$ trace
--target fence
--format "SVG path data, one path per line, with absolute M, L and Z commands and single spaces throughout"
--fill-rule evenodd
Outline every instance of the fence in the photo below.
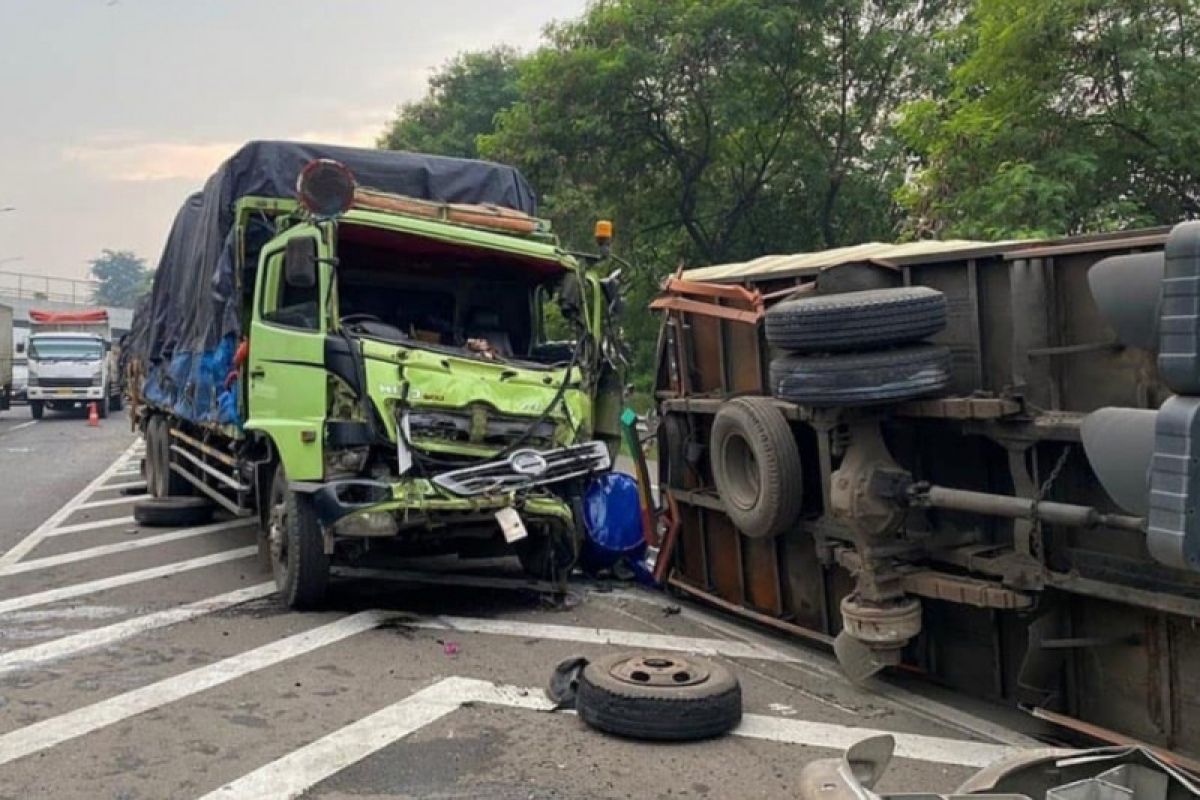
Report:
M 45 301 L 75 305 L 88 305 L 92 303 L 97 281 L 64 278 L 15 272 L 0 271 L 0 297 L 23 300 L 38 301 Z

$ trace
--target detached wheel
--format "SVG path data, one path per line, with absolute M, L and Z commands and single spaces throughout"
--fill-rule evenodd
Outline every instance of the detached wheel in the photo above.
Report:
M 765 332 L 769 345 L 779 349 L 804 352 L 830 352 L 891 346 L 919 340 L 941 331 L 946 326 L 946 301 L 943 293 L 932 288 L 915 286 L 805 297 L 781 302 L 770 309 L 765 316 Z
M 285 473 L 282 464 L 277 467 L 271 490 L 268 537 L 272 570 L 277 589 L 286 605 L 295 610 L 313 609 L 321 605 L 326 595 L 330 569 L 329 557 L 324 553 L 322 530 L 309 496 L 289 490 Z
M 710 452 L 714 481 L 727 514 L 742 533 L 753 538 L 765 538 L 775 536 L 789 529 L 800 513 L 802 498 L 801 460 L 795 438 L 784 416 L 769 398 L 745 397 L 726 402 L 715 417 L 711 433 Z
M 771 389 L 776 397 L 800 404 L 821 406 L 867 405 L 901 401 L 939 392 L 947 387 L 950 381 L 950 352 L 944 347 L 926 344 L 919 344 L 867 353 L 814 356 L 791 355 L 776 359 L 770 365 Z
M 742 715 L 741 691 L 737 680 L 727 668 L 714 662 L 675 653 L 655 653 L 641 654 L 617 653 L 589 662 L 580 673 L 575 704 L 580 717 L 589 727 L 627 738 L 666 741 L 688 741 L 715 737 L 726 733 L 738 724 Z
M 157 527 L 188 527 L 203 524 L 211 520 L 214 509 L 210 502 L 200 497 L 158 497 L 141 500 L 134 504 L 133 513 L 134 519 L 141 525 Z

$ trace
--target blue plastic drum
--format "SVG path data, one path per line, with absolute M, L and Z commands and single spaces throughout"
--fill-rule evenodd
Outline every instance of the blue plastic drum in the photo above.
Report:
M 613 472 L 593 479 L 584 495 L 584 519 L 586 536 L 581 557 L 581 565 L 589 572 L 610 568 L 622 559 L 638 559 L 645 549 L 639 494 L 635 480 L 627 474 Z

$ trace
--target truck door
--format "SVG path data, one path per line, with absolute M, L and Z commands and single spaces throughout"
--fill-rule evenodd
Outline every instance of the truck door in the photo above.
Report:
M 311 228 L 302 228 L 265 248 L 260 259 L 250 333 L 247 430 L 259 430 L 271 435 L 290 480 L 310 480 L 322 477 L 322 445 L 324 420 L 327 408 L 324 357 L 325 334 L 328 329 L 327 306 L 331 279 L 328 248 Z

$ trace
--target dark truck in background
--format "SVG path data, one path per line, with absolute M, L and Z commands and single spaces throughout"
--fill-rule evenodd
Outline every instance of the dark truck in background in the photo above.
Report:
M 690 270 L 672 277 L 652 305 L 664 315 L 656 379 L 660 480 L 666 504 L 665 552 L 672 560 L 671 586 L 775 627 L 831 645 L 848 674 L 862 680 L 889 665 L 902 665 L 969 694 L 1025 707 L 1055 725 L 1122 735 L 1200 755 L 1200 527 L 1200 221 L 1167 228 L 1045 241 L 874 244 Z

